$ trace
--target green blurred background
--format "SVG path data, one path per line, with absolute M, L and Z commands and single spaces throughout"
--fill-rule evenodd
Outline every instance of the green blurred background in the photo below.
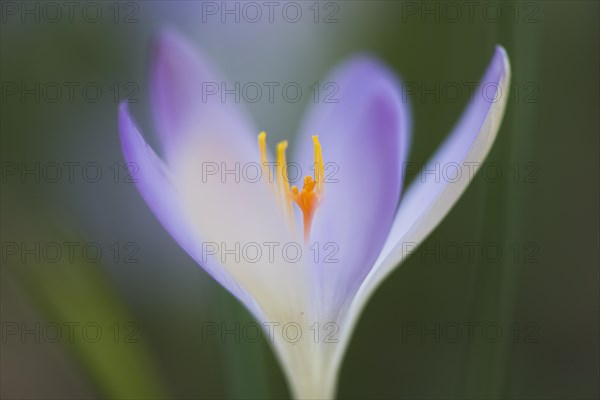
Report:
M 445 137 L 469 100 L 464 93 L 455 98 L 451 87 L 479 80 L 497 43 L 504 45 L 512 61 L 513 83 L 506 116 L 488 160 L 503 173 L 499 180 L 479 175 L 451 212 L 416 254 L 388 278 L 369 303 L 357 327 L 343 364 L 338 392 L 339 398 L 531 398 L 550 399 L 599 398 L 599 154 L 599 3 L 595 1 L 517 1 L 467 2 L 361 1 L 320 2 L 319 23 L 314 23 L 314 2 L 297 2 L 305 14 L 298 23 L 287 22 L 276 13 L 275 23 L 223 22 L 212 16 L 204 23 L 201 1 L 76 2 L 72 19 L 63 4 L 61 19 L 43 2 L 1 2 L 1 227 L 2 257 L 1 280 L 1 396 L 9 398 L 280 398 L 289 396 L 282 373 L 265 341 L 236 343 L 202 339 L 203 322 L 251 323 L 251 316 L 180 249 L 155 219 L 131 183 L 127 183 L 117 130 L 117 102 L 133 92 L 132 110 L 149 140 L 156 144 L 147 95 L 147 65 L 151 37 L 163 26 L 175 27 L 213 57 L 231 80 L 299 82 L 303 88 L 323 79 L 329 68 L 354 52 L 372 52 L 417 88 L 449 88 L 439 99 L 419 91 L 410 97 L 414 130 L 410 162 L 424 163 Z M 245 104 L 259 125 L 278 138 L 292 137 L 310 100 L 307 95 L 298 103 L 280 101 Z M 470 323 L 502 327 L 502 338 L 484 341 L 479 327 L 471 344 L 463 337 L 453 343 L 452 326 Z M 23 258 L 13 254 L 14 246 L 52 250 L 51 243 L 77 243 L 72 262 L 65 254 L 55 263 L 51 253 Z M 456 245 L 465 253 L 470 242 L 479 243 L 474 258 L 452 256 Z M 38 183 L 33 173 L 21 180 L 20 169 L 36 167 L 47 168 Z M 102 249 L 102 257 L 81 256 L 84 245 Z M 499 261 L 481 252 L 486 245 L 503 250 Z M 55 164 L 62 165 L 63 177 L 51 183 Z M 38 84 L 40 100 L 21 90 Z M 75 338 L 68 341 L 65 323 L 74 325 Z M 77 84 L 70 99 L 64 82 Z M 64 336 L 51 344 L 58 324 Z M 55 83 L 64 90 L 55 103 Z M 417 326 L 420 333 L 407 335 L 407 327 Z M 427 332 L 439 325 L 440 339 Z M 72 181 L 64 162 L 74 166 Z M 323 22 L 332 11 L 337 22 Z M 98 166 L 103 176 L 92 182 Z M 92 102 L 97 86 L 103 94 Z M 103 331 L 94 343 L 96 327 Z

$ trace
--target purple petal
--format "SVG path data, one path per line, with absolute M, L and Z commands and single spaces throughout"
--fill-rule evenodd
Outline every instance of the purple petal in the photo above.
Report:
M 479 165 L 484 161 L 494 141 L 502 120 L 509 95 L 510 73 L 510 65 L 506 51 L 498 45 L 490 64 L 479 85 L 474 98 L 449 136 L 424 168 L 428 170 L 454 165 L 460 166 L 462 174 L 451 179 L 437 179 L 432 175 L 418 175 L 406 192 L 402 200 L 389 237 L 376 265 L 371 272 L 359 292 L 353 306 L 360 308 L 379 283 L 418 245 L 428 236 L 443 219 L 467 188 L 476 168 L 470 174 L 468 169 Z
M 408 152 L 410 123 L 406 105 L 402 102 L 399 82 L 381 65 L 373 59 L 363 56 L 349 60 L 334 71 L 325 82 L 331 82 L 339 91 L 334 96 L 338 103 L 324 103 L 313 106 L 304 124 L 297 144 L 299 151 L 295 161 L 299 162 L 305 174 L 312 174 L 307 168 L 314 163 L 311 135 L 318 135 L 322 145 L 324 162 L 327 167 L 324 202 L 317 210 L 312 229 L 310 243 L 316 242 L 319 250 L 313 273 L 316 295 L 321 303 L 320 307 L 327 307 L 333 312 L 339 309 L 350 299 L 373 265 L 380 252 L 389 231 L 400 195 L 402 181 L 401 168 Z
M 127 162 L 134 163 L 138 168 L 136 187 L 154 214 L 168 232 L 185 251 L 200 265 L 222 285 L 231 292 L 251 310 L 259 318 L 263 315 L 256 303 L 221 266 L 218 261 L 212 258 L 202 257 L 201 239 L 189 223 L 189 218 L 184 213 L 185 208 L 182 201 L 175 188 L 169 171 L 144 139 L 130 117 L 127 105 L 122 103 L 119 112 L 119 126 L 123 153 Z
M 254 156 L 255 148 L 255 138 L 258 133 L 253 127 L 250 119 L 246 117 L 236 100 L 231 94 L 222 99 L 223 88 L 230 90 L 233 86 L 219 75 L 208 57 L 203 55 L 182 37 L 172 31 L 163 31 L 155 41 L 150 82 L 153 110 L 159 134 L 169 162 L 175 157 L 181 147 L 187 146 L 190 141 L 200 144 L 205 140 L 213 142 L 217 139 L 227 144 L 231 152 L 240 153 L 240 160 L 248 160 Z

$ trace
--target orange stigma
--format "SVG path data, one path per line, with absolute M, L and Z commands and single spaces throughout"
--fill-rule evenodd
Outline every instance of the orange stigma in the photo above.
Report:
M 314 147 L 314 164 L 315 174 L 314 179 L 310 176 L 304 177 L 303 187 L 301 191 L 294 185 L 291 189 L 291 197 L 301 210 L 303 214 L 304 236 L 305 243 L 309 241 L 310 231 L 316 210 L 323 198 L 324 192 L 324 165 L 322 157 L 322 151 L 318 136 L 312 136 Z
M 312 224 L 316 211 L 324 196 L 324 165 L 321 146 L 317 135 L 312 136 L 314 146 L 314 167 L 315 171 L 314 178 L 310 176 L 305 176 L 302 191 L 295 186 L 290 188 L 289 181 L 286 171 L 286 158 L 285 153 L 288 145 L 287 141 L 282 141 L 277 145 L 276 182 L 277 187 L 274 191 L 277 195 L 280 205 L 287 216 L 292 228 L 294 225 L 294 219 L 292 207 L 292 199 L 297 205 L 303 213 L 304 243 L 308 243 Z M 268 162 L 266 140 L 266 132 L 261 132 L 258 137 L 261 165 L 263 169 L 263 176 L 269 176 Z M 271 178 L 268 182 L 272 182 Z

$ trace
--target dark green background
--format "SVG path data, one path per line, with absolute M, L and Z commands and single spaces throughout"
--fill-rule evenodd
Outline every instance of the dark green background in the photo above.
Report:
M 479 251 L 474 261 L 451 262 L 418 252 L 388 278 L 369 303 L 357 327 L 341 370 L 339 398 L 598 398 L 599 361 L 599 217 L 598 212 L 599 6 L 597 1 L 498 2 L 504 15 L 498 22 L 485 21 L 477 11 L 473 24 L 464 16 L 459 23 L 402 14 L 408 2 L 424 8 L 425 2 L 339 1 L 338 24 L 202 24 L 198 1 L 169 2 L 137 2 L 139 23 L 115 24 L 108 16 L 94 25 L 77 18 L 75 23 L 22 22 L 12 17 L 1 25 L 1 82 L 99 82 L 105 91 L 102 100 L 93 104 L 81 100 L 37 103 L 10 98 L 1 101 L 1 159 L 3 163 L 98 162 L 105 173 L 101 182 L 22 183 L 15 177 L 1 181 L 1 242 L 100 242 L 107 253 L 100 263 L 22 263 L 10 257 L 1 266 L 2 322 L 99 322 L 103 327 L 131 321 L 139 326 L 138 343 L 63 343 L 2 342 L 0 387 L 3 398 L 256 398 L 289 396 L 283 377 L 267 343 L 201 343 L 202 322 L 251 322 L 250 315 L 180 249 L 161 227 L 131 184 L 113 182 L 109 165 L 122 161 L 116 124 L 117 106 L 108 87 L 115 82 L 139 84 L 138 103 L 131 107 L 147 136 L 153 135 L 146 80 L 150 38 L 162 25 L 174 26 L 212 55 L 232 80 L 315 82 L 322 79 L 330 67 L 357 51 L 373 52 L 407 81 L 429 85 L 478 81 L 497 43 L 504 45 L 511 59 L 513 91 L 500 132 L 487 161 L 502 165 L 503 175 L 497 183 L 478 177 L 448 216 L 422 246 L 426 249 L 466 242 L 495 243 L 504 250 L 501 262 L 486 261 Z M 457 102 L 412 96 L 414 132 L 410 162 L 423 163 L 441 143 L 468 102 L 464 95 Z M 443 324 L 468 322 L 501 324 L 504 336 L 495 344 L 477 337 L 474 343 L 401 337 L 405 323 Z M 279 137 L 290 137 L 296 130 L 308 102 L 249 105 L 258 125 Z M 113 263 L 107 248 L 113 241 L 138 243 L 138 264 Z M 513 324 L 530 329 L 515 342 L 511 328 Z M 522 252 L 516 263 L 511 249 L 516 241 Z M 527 263 L 523 250 L 537 249 Z M 427 2 L 427 7 L 441 7 L 442 2 Z M 101 2 L 107 14 L 112 2 Z M 489 2 L 476 2 L 480 11 Z

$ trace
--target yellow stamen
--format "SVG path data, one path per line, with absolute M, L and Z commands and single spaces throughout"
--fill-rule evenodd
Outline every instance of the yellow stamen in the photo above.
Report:
M 314 145 L 315 172 L 316 189 L 320 196 L 323 194 L 324 188 L 325 173 L 324 164 L 322 156 L 322 149 L 317 135 L 313 135 L 312 137 Z
M 288 218 L 292 229 L 294 225 L 294 217 L 292 204 L 292 200 L 297 204 L 303 214 L 304 236 L 305 243 L 309 241 L 310 231 L 315 213 L 324 195 L 324 187 L 325 171 L 321 146 L 317 136 L 312 137 L 314 148 L 314 164 L 315 172 L 314 177 L 308 176 L 304 177 L 303 187 L 301 191 L 295 186 L 290 189 L 289 180 L 286 171 L 287 162 L 286 157 L 287 141 L 280 142 L 277 146 L 276 181 L 276 189 L 271 185 L 278 198 L 280 204 Z M 264 176 L 269 176 L 269 182 L 273 182 L 270 175 L 267 153 L 266 138 L 266 134 L 263 130 L 258 137 L 261 165 Z
M 267 136 L 265 131 L 262 131 L 258 136 L 258 142 L 260 154 L 260 161 L 262 172 L 263 179 L 269 184 L 273 182 L 273 181 L 269 167 L 269 162 L 267 154 L 266 136 Z
M 277 183 L 280 202 L 286 213 L 290 222 L 293 223 L 293 209 L 290 194 L 290 189 L 289 180 L 287 175 L 287 171 L 286 150 L 288 145 L 288 141 L 282 141 L 277 146 L 277 162 L 276 166 L 277 172 Z

